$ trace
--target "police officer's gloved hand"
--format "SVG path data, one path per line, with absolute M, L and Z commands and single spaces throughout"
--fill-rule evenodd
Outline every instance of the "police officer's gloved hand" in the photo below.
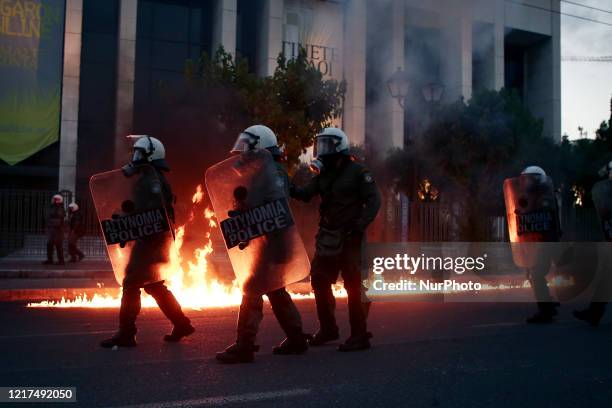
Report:
M 130 177 L 134 175 L 137 171 L 136 166 L 135 166 L 131 163 L 124 165 L 121 169 L 123 173 L 126 177 Z

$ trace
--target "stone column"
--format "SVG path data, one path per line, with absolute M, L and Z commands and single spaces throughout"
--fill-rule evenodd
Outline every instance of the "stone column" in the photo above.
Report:
M 561 138 L 561 88 L 560 33 L 560 26 L 559 3 L 555 2 L 549 17 L 551 21 L 551 29 L 549 37 L 529 46 L 526 50 L 525 95 L 525 104 L 535 116 L 544 119 L 543 134 L 559 142 Z
M 123 165 L 126 159 L 126 155 L 131 146 L 131 142 L 124 137 L 133 132 L 133 117 L 136 38 L 138 0 L 120 0 L 119 9 L 119 24 L 118 47 L 117 70 L 116 106 L 115 119 L 115 137 L 114 160 L 116 168 Z
M 447 102 L 453 102 L 462 97 L 467 100 L 471 98 L 472 92 L 472 20 L 471 11 L 468 7 L 452 8 L 443 20 L 444 26 L 443 32 L 442 53 L 442 74 L 444 89 L 444 100 Z
M 67 0 L 65 14 L 64 55 L 64 63 L 62 83 L 62 108 L 60 132 L 60 149 L 58 190 L 66 190 L 75 192 L 78 136 L 78 118 L 79 96 L 80 67 L 83 7 L 82 0 Z
M 233 55 L 235 54 L 236 46 L 237 12 L 237 0 L 216 0 L 214 8 L 213 21 L 214 26 L 213 35 L 213 54 L 220 46 L 224 46 L 225 51 Z
M 495 5 L 494 30 L 494 89 L 500 91 L 505 85 L 505 27 L 504 0 L 496 0 Z
M 561 6 L 559 1 L 553 1 L 552 6 L 551 18 L 552 52 L 552 102 L 551 106 L 552 110 L 551 115 L 551 137 L 556 141 L 561 141 L 562 132 L 561 127 L 561 26 L 561 17 L 560 12 Z
M 343 54 L 344 78 L 347 84 L 347 89 L 344 102 L 343 127 L 352 144 L 364 146 L 365 142 L 365 108 L 366 100 L 365 96 L 366 66 L 366 0 L 352 0 L 345 3 L 344 16 L 344 28 Z
M 263 0 L 263 10 L 260 17 L 257 46 L 256 71 L 258 75 L 263 76 L 272 75 L 276 67 L 276 59 L 282 50 L 284 11 L 284 4 L 283 0 Z
M 393 72 L 398 67 L 402 67 L 405 71 L 405 56 L 404 49 L 405 27 L 404 0 L 393 0 L 391 22 L 392 26 L 391 39 L 391 69 L 389 72 Z M 404 144 L 404 110 L 394 98 L 387 98 L 391 105 L 391 124 L 391 146 L 394 147 L 402 148 Z

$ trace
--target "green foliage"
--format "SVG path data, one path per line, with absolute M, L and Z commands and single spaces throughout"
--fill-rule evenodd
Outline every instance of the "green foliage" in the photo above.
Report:
M 573 186 L 587 193 L 583 198 L 585 205 L 590 205 L 590 189 L 598 179 L 598 170 L 612 158 L 612 131 L 610 122 L 603 122 L 595 139 L 583 139 L 571 142 L 565 136 L 560 144 L 542 135 L 542 121 L 534 117 L 522 103 L 517 93 L 509 90 L 477 92 L 468 103 L 460 101 L 439 108 L 419 143 L 408 146 L 404 149 L 392 151 L 386 161 L 387 172 L 396 175 L 393 182 L 396 189 L 415 199 L 416 185 L 427 176 L 441 192 L 443 201 L 460 204 L 464 212 L 463 238 L 475 240 L 483 237 L 485 214 L 503 214 L 503 179 L 518 175 L 523 168 L 529 165 L 537 165 L 545 169 L 562 193 L 566 203 L 574 201 L 571 191 Z
M 597 131 L 595 139 L 580 139 L 571 141 L 565 135 L 559 147 L 559 152 L 561 165 L 560 173 L 561 176 L 559 180 L 567 187 L 576 186 L 586 193 L 583 198 L 583 203 L 586 207 L 592 205 L 591 198 L 589 192 L 594 184 L 601 179 L 598 173 L 612 158 L 612 134 L 611 121 L 603 121 Z
M 477 92 L 469 102 L 460 101 L 440 107 L 435 113 L 431 123 L 424 133 L 421 142 L 408 147 L 404 150 L 392 152 L 387 162 L 392 172 L 402 175 L 396 180 L 396 187 L 415 199 L 417 184 L 427 176 L 440 191 L 442 201 L 460 204 L 465 215 L 462 231 L 465 239 L 479 240 L 484 234 L 486 214 L 500 213 L 503 207 L 502 188 L 504 178 L 518 174 L 521 168 L 531 164 L 541 166 L 547 169 L 556 167 L 543 152 L 554 148 L 554 142 L 542 136 L 542 122 L 534 117 L 522 104 L 516 92 L 502 90 Z
M 240 105 L 252 124 L 259 123 L 270 127 L 278 136 L 279 144 L 284 150 L 287 163 L 290 171 L 294 171 L 299 163 L 299 157 L 313 142 L 315 135 L 341 115 L 346 86 L 344 82 L 323 79 L 322 74 L 308 62 L 305 49 L 301 49 L 296 59 L 287 60 L 281 53 L 277 60 L 277 68 L 272 76 L 261 78 L 249 72 L 247 61 L 242 58 L 235 59 L 221 47 L 217 51 L 212 59 L 204 54 L 195 64 L 189 63 L 186 70 L 186 77 L 201 81 L 208 86 L 220 86 L 228 88 L 240 94 Z M 224 121 L 232 122 L 232 112 L 224 112 L 221 116 Z

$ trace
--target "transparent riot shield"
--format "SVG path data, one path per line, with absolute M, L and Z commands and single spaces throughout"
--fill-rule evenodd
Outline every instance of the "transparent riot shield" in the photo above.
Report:
M 504 195 L 509 236 L 512 246 L 513 260 L 518 267 L 530 268 L 542 263 L 542 258 L 552 256 L 548 250 L 552 246 L 539 243 L 558 241 L 560 236 L 557 205 L 552 181 L 548 176 L 543 182 L 538 176 L 522 175 L 518 177 L 506 179 L 504 183 Z
M 284 180 L 280 178 L 270 153 L 265 150 L 254 150 L 228 159 L 209 168 L 206 172 L 205 179 L 206 185 L 216 217 L 220 220 L 220 227 L 236 277 L 244 293 L 255 294 L 262 294 L 301 280 L 308 275 L 310 266 L 306 251 L 296 227 L 288 202 Z
M 148 165 L 135 167 L 134 174 L 127 176 L 122 169 L 97 174 L 91 177 L 89 185 L 109 256 L 117 282 L 123 286 L 139 286 L 164 279 L 160 271 L 168 261 L 170 246 L 173 240 L 173 233 L 167 215 L 162 194 L 161 183 L 154 168 Z
M 596 183 L 592 189 L 592 197 L 602 230 L 603 236 L 606 242 L 598 242 L 597 246 L 599 258 L 598 273 L 598 282 L 592 300 L 595 302 L 612 302 L 612 180 L 603 180 Z
M 600 222 L 604 236 L 606 241 L 612 241 L 612 180 L 604 180 L 595 184 L 592 190 L 592 197 Z

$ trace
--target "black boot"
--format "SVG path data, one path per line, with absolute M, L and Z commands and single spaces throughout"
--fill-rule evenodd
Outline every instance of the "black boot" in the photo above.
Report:
M 369 337 L 367 333 L 359 336 L 352 336 L 347 339 L 344 343 L 338 346 L 338 351 L 343 352 L 348 352 L 365 350 L 371 347 L 369 340 L 370 336 Z
M 119 330 L 113 337 L 104 340 L 100 342 L 100 346 L 104 348 L 112 348 L 116 346 L 119 347 L 134 347 L 137 345 L 136 338 L 134 334 L 129 334 L 123 333 Z
M 530 324 L 548 324 L 554 322 L 554 317 L 558 314 L 557 307 L 559 307 L 559 302 L 538 302 L 538 312 L 532 316 L 526 319 L 526 322 Z
M 286 338 L 280 345 L 273 348 L 272 353 L 278 355 L 286 355 L 301 354 L 305 353 L 308 349 L 308 345 L 305 334 L 300 336 L 292 338 Z
M 327 330 L 319 329 L 315 335 L 311 337 L 308 341 L 309 345 L 314 347 L 323 345 L 331 341 L 339 340 L 339 330 Z
M 170 334 L 164 336 L 164 341 L 169 342 L 179 342 L 183 337 L 187 337 L 195 332 L 195 328 L 189 323 L 185 324 L 187 325 L 175 326 Z
M 578 319 L 584 321 L 588 323 L 593 327 L 597 327 L 605 312 L 605 303 L 597 302 L 593 302 L 587 309 L 581 310 L 577 310 L 573 311 L 573 316 Z
M 218 352 L 216 355 L 216 359 L 221 363 L 227 364 L 250 363 L 254 362 L 254 353 L 259 350 L 259 346 L 253 345 L 242 345 L 235 343 L 228 347 L 222 352 Z
M 144 286 L 145 292 L 152 296 L 165 316 L 173 323 L 174 327 L 172 333 L 164 336 L 164 340 L 168 342 L 177 342 L 181 340 L 181 338 L 192 334 L 195 330 L 186 315 L 184 314 L 180 305 L 173 294 L 165 285 L 163 281 L 162 281 Z

